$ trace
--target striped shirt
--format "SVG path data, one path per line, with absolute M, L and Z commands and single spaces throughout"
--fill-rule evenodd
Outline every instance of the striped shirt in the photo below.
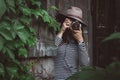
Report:
M 66 79 L 73 74 L 77 72 L 78 65 L 79 66 L 85 66 L 89 65 L 89 57 L 86 49 L 85 44 L 84 42 L 78 43 L 78 44 L 72 41 L 68 43 L 63 43 L 65 44 L 60 45 L 62 41 L 62 39 L 57 36 L 55 38 L 55 44 L 57 47 L 57 54 L 54 60 L 55 70 L 55 80 L 64 80 Z

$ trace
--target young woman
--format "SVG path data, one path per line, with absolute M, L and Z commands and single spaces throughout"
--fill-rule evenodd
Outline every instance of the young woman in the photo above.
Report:
M 59 17 L 63 17 L 64 15 L 63 22 L 61 22 L 61 28 L 60 32 L 56 35 L 55 40 L 55 44 L 57 47 L 57 55 L 54 60 L 55 64 L 55 80 L 64 80 L 66 79 L 73 74 L 78 71 L 78 68 L 82 66 L 88 66 L 89 64 L 89 58 L 85 45 L 84 39 L 82 33 L 82 28 L 84 24 L 84 22 L 82 20 L 82 10 L 80 8 L 76 7 L 73 7 L 73 6 L 67 10 L 66 11 L 65 13 L 60 13 L 61 16 Z

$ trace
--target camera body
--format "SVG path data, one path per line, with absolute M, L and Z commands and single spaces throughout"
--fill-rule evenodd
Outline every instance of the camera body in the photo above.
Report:
M 71 26 L 73 30 L 79 30 L 81 26 L 81 23 L 80 22 L 76 20 L 77 21 L 72 21 Z
M 66 18 L 68 18 L 72 21 L 71 26 L 73 30 L 79 30 L 82 25 L 83 27 L 82 23 L 81 23 L 77 20 L 70 17 L 65 16 L 61 14 L 58 14 L 55 16 L 57 21 L 61 23 L 63 23 Z

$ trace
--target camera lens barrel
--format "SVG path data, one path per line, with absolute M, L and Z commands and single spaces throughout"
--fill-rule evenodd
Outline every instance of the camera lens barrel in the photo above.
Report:
M 79 21 L 73 21 L 71 24 L 72 29 L 75 30 L 79 30 L 79 28 L 80 26 L 81 28 L 80 23 Z

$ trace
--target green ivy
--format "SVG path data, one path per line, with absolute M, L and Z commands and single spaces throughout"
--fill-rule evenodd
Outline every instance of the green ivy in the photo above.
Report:
M 41 2 L 37 0 L 0 0 L 0 80 L 34 80 L 34 79 L 30 73 L 29 75 L 29 70 L 27 66 L 30 66 L 28 65 L 24 65 L 20 62 L 18 58 L 27 58 L 28 54 L 28 48 L 34 45 L 35 45 L 36 39 L 35 35 L 35 31 L 30 24 L 31 24 L 31 21 L 33 18 L 37 20 L 41 19 L 42 21 L 42 22 L 46 23 L 49 27 L 51 27 L 53 31 L 57 31 L 58 29 L 56 20 L 50 16 L 46 10 L 41 8 Z M 54 9 L 56 8 L 54 7 L 53 7 Z

